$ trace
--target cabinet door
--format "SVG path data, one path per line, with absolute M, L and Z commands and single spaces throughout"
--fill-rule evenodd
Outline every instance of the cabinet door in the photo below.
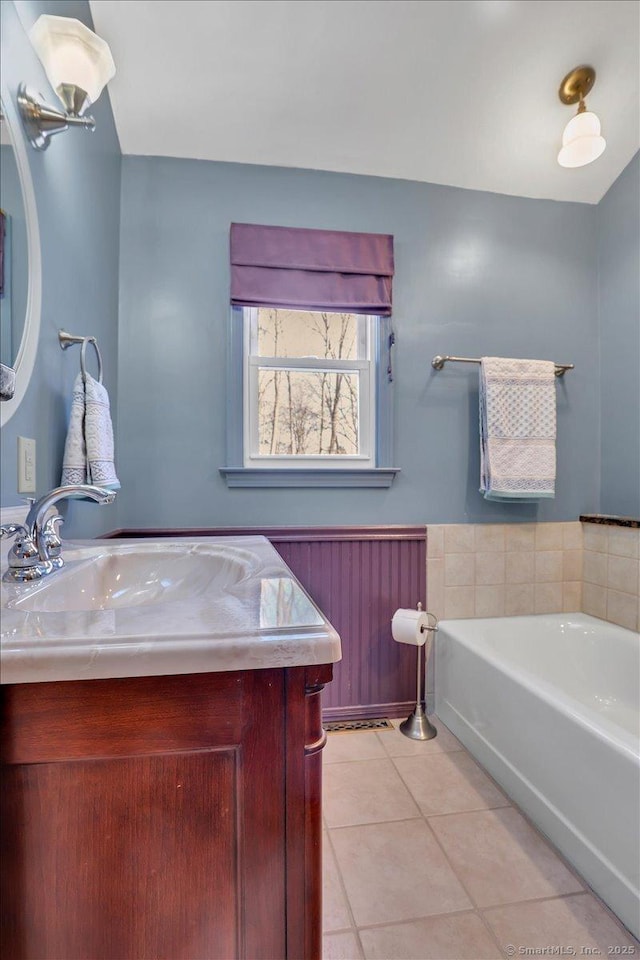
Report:
M 285 956 L 285 793 L 283 671 L 271 671 L 23 685 L 5 688 L 4 708 L 3 829 L 3 955 L 16 960 L 227 960 L 231 958 L 281 958 Z

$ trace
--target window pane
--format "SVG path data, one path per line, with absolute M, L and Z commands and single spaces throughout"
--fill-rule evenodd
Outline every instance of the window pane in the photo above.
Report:
M 258 368 L 258 435 L 260 455 L 357 455 L 359 451 L 358 420 L 359 386 L 359 374 L 316 371 L 293 371 Z
M 259 356 L 300 358 L 305 357 L 328 359 L 346 359 L 355 360 L 364 358 L 359 351 L 359 343 L 363 338 L 365 318 L 357 314 L 300 311 L 262 307 L 258 311 L 258 328 L 257 347 Z

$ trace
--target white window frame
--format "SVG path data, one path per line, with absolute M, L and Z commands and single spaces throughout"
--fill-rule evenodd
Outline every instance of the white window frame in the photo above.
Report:
M 364 359 L 352 360 L 331 360 L 320 358 L 275 358 L 259 356 L 257 340 L 258 308 L 244 307 L 243 313 L 243 447 L 245 468 L 272 469 L 373 469 L 376 464 L 376 362 L 374 354 L 373 324 L 380 318 L 363 314 L 364 321 L 361 325 L 359 355 Z M 358 427 L 360 453 L 356 455 L 333 454 L 315 455 L 267 455 L 258 453 L 258 369 L 267 367 L 279 370 L 313 370 L 359 374 Z

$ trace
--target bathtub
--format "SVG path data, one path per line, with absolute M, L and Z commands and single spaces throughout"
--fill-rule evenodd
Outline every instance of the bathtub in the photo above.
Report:
M 640 756 L 639 741 L 640 635 L 582 613 L 443 621 L 436 637 L 436 713 L 636 936 L 640 936 Z

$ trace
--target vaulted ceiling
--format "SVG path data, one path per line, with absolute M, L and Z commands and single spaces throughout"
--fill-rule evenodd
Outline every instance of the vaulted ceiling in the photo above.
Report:
M 298 167 L 425 181 L 530 197 L 597 203 L 640 146 L 638 3 L 634 0 L 240 0 L 90 0 L 96 31 L 110 43 L 118 71 L 109 89 L 123 153 Z M 587 105 L 599 115 L 608 150 L 592 165 L 573 170 L 562 169 L 556 159 L 563 128 L 575 109 L 562 106 L 556 92 L 564 74 L 582 62 L 594 65 L 598 78 Z

